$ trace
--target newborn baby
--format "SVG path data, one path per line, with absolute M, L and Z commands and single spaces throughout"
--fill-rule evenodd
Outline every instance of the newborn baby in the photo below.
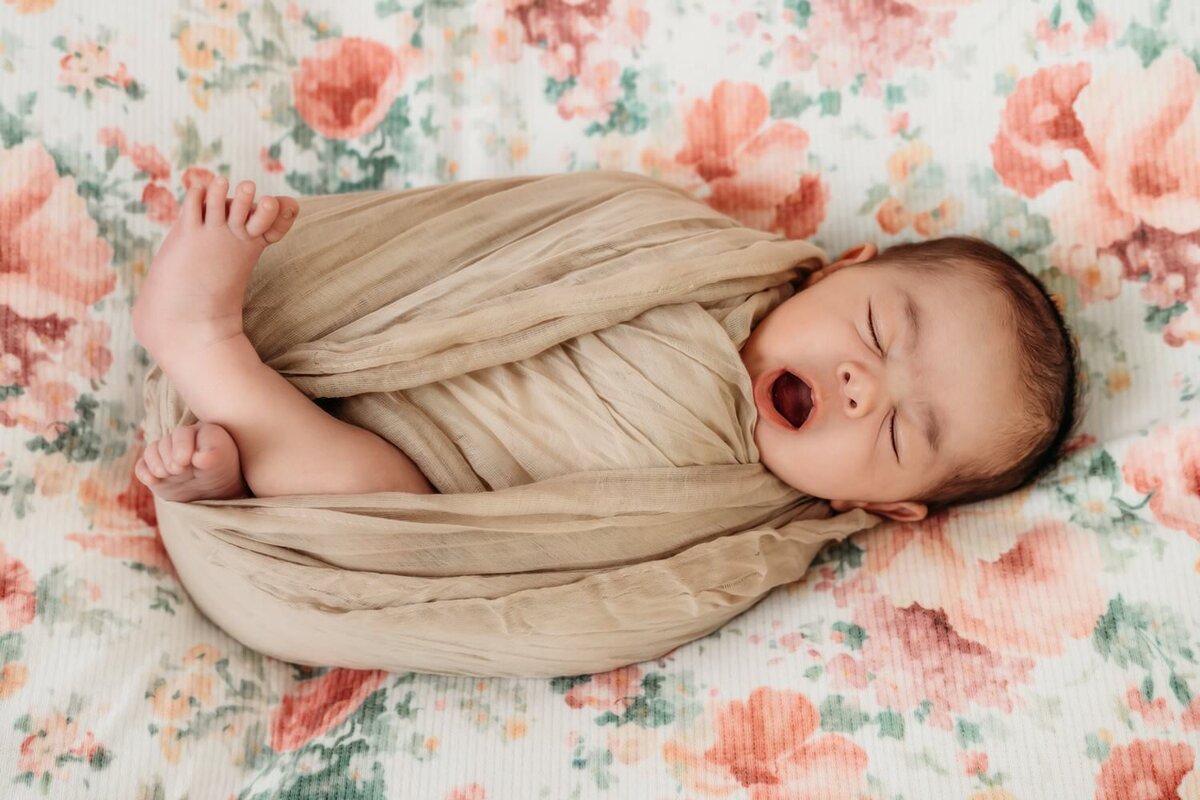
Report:
M 978 240 L 952 238 L 890 248 L 881 254 L 865 243 L 807 278 L 800 291 L 762 318 L 740 351 L 758 412 L 753 434 L 763 467 L 802 493 L 830 500 L 836 512 L 858 507 L 894 519 L 918 520 L 931 509 L 1000 494 L 1027 484 L 1056 461 L 1075 420 L 1076 370 L 1074 348 L 1060 315 L 1040 284 L 1002 251 Z M 242 328 L 244 293 L 260 253 L 287 233 L 300 207 L 293 197 L 265 197 L 255 206 L 253 183 L 243 182 L 229 201 L 227 181 L 218 177 L 208 187 L 191 187 L 177 220 L 156 256 L 133 311 L 134 332 L 200 421 L 149 444 L 134 472 L 157 496 L 174 501 L 261 496 L 387 492 L 431 493 L 436 490 L 408 456 L 374 433 L 333 417 L 262 362 Z

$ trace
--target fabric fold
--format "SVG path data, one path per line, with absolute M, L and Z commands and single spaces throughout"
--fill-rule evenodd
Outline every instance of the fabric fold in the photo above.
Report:
M 188 593 L 210 620 L 253 649 L 295 663 L 484 676 L 541 677 L 598 672 L 657 657 L 717 628 L 782 584 L 799 579 L 822 544 L 873 525 L 878 519 L 861 511 L 832 516 L 828 504 L 791 489 L 762 466 L 752 437 L 757 414 L 738 352 L 754 325 L 795 291 L 791 282 L 826 258 L 817 247 L 743 226 L 675 187 L 635 173 L 602 171 L 492 179 L 405 190 L 302 198 L 297 224 L 284 240 L 266 250 L 247 287 L 244 328 L 264 361 L 333 415 L 375 432 L 408 454 L 438 490 L 437 494 L 308 495 L 183 503 L 155 500 L 162 537 Z M 147 441 L 196 419 L 156 365 L 145 378 Z

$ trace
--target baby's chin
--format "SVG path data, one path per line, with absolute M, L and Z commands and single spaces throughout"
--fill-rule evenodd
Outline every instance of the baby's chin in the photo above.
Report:
M 758 460 L 772 475 L 798 492 L 816 497 L 820 496 L 815 490 L 817 482 L 816 476 L 795 463 L 777 457 L 781 442 L 772 440 L 771 435 L 764 432 L 764 426 L 768 432 L 771 426 L 760 419 L 756 424 L 754 430 L 754 440 L 758 453 Z

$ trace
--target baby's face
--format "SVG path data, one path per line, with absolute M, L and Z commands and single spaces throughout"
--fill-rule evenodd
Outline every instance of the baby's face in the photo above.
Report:
M 777 477 L 802 492 L 833 501 L 836 511 L 856 506 L 887 516 L 918 518 L 926 513 L 923 505 L 908 503 L 949 476 L 958 465 L 991 450 L 1022 408 L 1014 335 L 1003 322 L 1001 300 L 972 276 L 919 273 L 869 261 L 839 269 L 780 305 L 756 326 L 740 353 L 752 381 L 758 415 L 753 436 L 763 464 Z M 772 400 L 794 417 L 806 415 L 798 429 L 789 425 Z M 806 388 L 789 379 L 775 383 L 785 369 L 804 381 Z

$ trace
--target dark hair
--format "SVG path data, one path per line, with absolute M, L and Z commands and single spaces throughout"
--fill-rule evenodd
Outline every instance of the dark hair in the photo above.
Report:
M 930 511 L 1005 494 L 1031 484 L 1053 469 L 1066 453 L 1066 445 L 1082 415 L 1079 355 L 1076 343 L 1063 318 L 1061 310 L 1043 284 L 1007 253 L 987 241 L 972 237 L 955 236 L 891 246 L 875 257 L 877 263 L 926 272 L 972 274 L 1001 293 L 1017 338 L 1018 362 L 1027 401 L 1022 423 L 1010 430 L 996 452 L 982 453 L 970 463 L 958 466 L 956 473 L 914 500 L 926 503 Z

